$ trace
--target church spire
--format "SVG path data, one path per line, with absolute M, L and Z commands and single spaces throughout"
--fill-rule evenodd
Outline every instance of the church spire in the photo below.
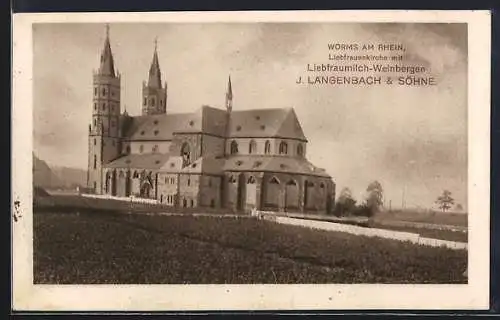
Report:
M 115 77 L 114 61 L 111 49 L 109 37 L 109 24 L 106 24 L 106 37 L 103 50 L 101 54 L 100 61 L 99 75 L 103 75 Z
M 227 89 L 226 96 L 226 107 L 229 112 L 231 112 L 232 108 L 232 101 L 233 97 L 232 90 L 231 78 L 229 74 L 229 76 Z
M 148 87 L 153 88 L 162 88 L 161 85 L 161 73 L 159 65 L 157 50 L 157 38 L 155 38 L 154 45 L 155 43 L 154 50 L 153 59 L 150 67 L 149 74 Z

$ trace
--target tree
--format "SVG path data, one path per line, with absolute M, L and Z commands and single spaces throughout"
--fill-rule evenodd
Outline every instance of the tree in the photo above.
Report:
M 340 194 L 335 207 L 335 211 L 334 214 L 338 216 L 342 216 L 348 214 L 353 213 L 356 207 L 356 200 L 353 198 L 352 193 L 350 189 L 346 187 L 341 190 Z
M 444 190 L 442 194 L 442 195 L 437 198 L 436 203 L 443 212 L 445 212 L 451 208 L 454 203 L 454 199 L 451 196 L 451 192 L 447 190 Z
M 373 214 L 379 211 L 383 204 L 383 189 L 381 184 L 377 181 L 372 181 L 368 186 L 366 192 L 367 190 L 367 197 L 365 205 L 367 207 L 371 209 Z

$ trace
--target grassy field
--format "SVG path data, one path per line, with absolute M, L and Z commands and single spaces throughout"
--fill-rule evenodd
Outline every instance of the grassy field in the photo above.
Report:
M 437 230 L 413 226 L 411 222 L 422 223 L 432 221 L 440 224 L 449 223 L 453 225 L 466 223 L 466 218 L 465 221 L 463 215 L 446 215 L 438 213 L 435 220 L 430 220 L 433 214 L 429 213 L 413 213 L 408 211 L 402 212 L 395 211 L 390 213 L 382 213 L 376 217 L 375 221 L 370 222 L 366 219 L 353 217 L 347 218 L 340 218 L 333 216 L 320 216 L 308 214 L 302 215 L 302 218 L 317 220 L 323 220 L 346 224 L 352 224 L 361 226 L 416 233 L 424 237 L 453 241 L 466 242 L 468 237 L 467 233 L 448 230 Z M 145 212 L 177 212 L 180 210 L 165 205 L 138 203 L 133 203 L 126 201 L 107 199 L 88 198 L 77 195 L 65 195 L 60 194 L 46 197 L 36 197 L 34 201 L 34 207 L 36 211 L 55 212 L 92 212 L 96 211 L 107 212 L 134 212 L 138 213 Z M 237 213 L 231 211 L 223 212 L 225 211 L 204 208 L 202 213 L 229 214 L 233 215 Z M 184 213 L 200 213 L 198 208 L 181 208 Z M 393 225 L 401 222 L 409 223 L 409 225 Z M 246 213 L 240 212 L 236 214 L 244 214 Z M 404 218 L 408 220 L 401 220 Z
M 376 228 L 398 231 L 414 233 L 418 234 L 422 237 L 436 239 L 451 241 L 462 242 L 468 242 L 468 233 L 459 231 L 442 230 L 422 228 L 413 227 L 409 226 L 395 226 L 380 224 L 376 222 L 371 225 L 371 227 Z
M 158 216 L 116 214 L 98 212 L 77 214 L 67 213 L 34 212 L 34 283 L 81 284 L 111 283 L 116 284 L 200 284 L 304 283 L 467 283 L 462 274 L 467 264 L 467 252 L 463 250 L 453 250 L 420 246 L 391 240 L 364 237 L 277 224 L 268 221 L 242 217 L 236 218 L 228 217 Z
M 381 221 L 401 221 L 421 223 L 426 223 L 442 225 L 460 226 L 465 227 L 468 225 L 467 214 L 461 213 L 447 213 L 432 211 L 421 211 L 413 210 L 407 209 L 409 210 L 396 210 L 389 212 L 382 212 L 377 214 L 377 219 Z

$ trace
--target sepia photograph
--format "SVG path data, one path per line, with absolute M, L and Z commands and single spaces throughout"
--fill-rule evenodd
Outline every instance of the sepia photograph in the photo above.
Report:
M 240 290 L 250 285 L 269 286 L 306 285 L 311 288 L 327 285 L 359 285 L 419 287 L 423 299 L 427 288 L 465 288 L 481 282 L 471 272 L 486 269 L 488 263 L 471 243 L 472 236 L 489 232 L 489 225 L 474 223 L 472 219 L 489 219 L 489 204 L 479 201 L 477 186 L 490 187 L 481 174 L 471 175 L 471 165 L 489 171 L 488 159 L 482 157 L 490 142 L 471 139 L 472 130 L 489 128 L 489 106 L 473 100 L 476 119 L 471 113 L 471 74 L 483 70 L 475 65 L 481 60 L 471 54 L 471 25 L 467 20 L 407 21 L 278 20 L 142 21 L 115 20 L 96 15 L 94 20 L 33 21 L 27 24 L 31 59 L 31 106 L 14 116 L 14 126 L 23 127 L 22 115 L 32 127 L 23 130 L 32 143 L 22 150 L 23 168 L 31 174 L 29 196 L 14 199 L 13 228 L 29 219 L 27 239 L 31 286 L 88 288 L 98 284 L 116 288 L 131 285 L 223 286 Z M 482 267 L 471 267 L 472 259 Z

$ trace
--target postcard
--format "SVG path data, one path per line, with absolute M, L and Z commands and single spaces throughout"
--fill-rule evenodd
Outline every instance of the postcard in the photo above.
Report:
M 489 307 L 490 12 L 482 11 L 263 11 L 259 12 L 186 12 L 14 14 L 13 18 L 12 197 L 13 309 L 21 311 L 164 311 L 400 309 L 485 309 Z

